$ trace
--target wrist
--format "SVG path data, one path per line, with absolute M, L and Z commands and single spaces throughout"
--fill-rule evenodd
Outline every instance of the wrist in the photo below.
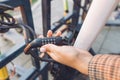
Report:
M 75 69 L 76 69 L 82 73 L 86 75 L 88 75 L 88 67 L 89 63 L 93 57 L 90 53 L 86 51 L 82 51 L 82 54 L 79 54 L 77 58 L 76 57 L 75 65 Z M 81 51 L 80 50 L 80 52 L 81 52 Z

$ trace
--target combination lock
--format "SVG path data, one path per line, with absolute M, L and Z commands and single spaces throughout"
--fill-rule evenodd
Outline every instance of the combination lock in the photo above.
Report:
M 40 47 L 46 44 L 51 44 L 60 45 L 62 42 L 62 37 L 52 37 L 48 38 L 47 37 L 43 38 L 38 38 L 34 40 L 30 43 L 32 46 L 33 47 Z
M 49 37 L 51 38 L 46 37 L 44 38 L 39 38 L 35 39 L 30 43 L 26 46 L 24 50 L 25 54 L 27 54 L 27 53 L 31 48 L 35 48 L 40 47 L 46 44 L 53 44 L 58 45 L 62 44 L 62 37 Z
M 24 52 L 26 54 L 31 54 L 31 56 L 32 56 L 36 59 L 43 61 L 50 62 L 54 62 L 54 60 L 48 57 L 44 58 L 40 58 L 38 55 L 34 54 L 34 52 L 32 48 L 35 48 L 40 47 L 46 44 L 53 44 L 58 45 L 62 44 L 62 40 L 63 42 L 62 37 L 52 37 L 48 38 L 46 37 L 44 38 L 39 38 L 35 39 L 25 47 Z M 31 49 L 32 49 L 32 50 L 31 51 Z

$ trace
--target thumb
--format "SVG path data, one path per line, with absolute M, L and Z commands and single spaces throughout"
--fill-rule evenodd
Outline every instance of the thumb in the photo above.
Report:
M 55 52 L 58 48 L 56 45 L 52 44 L 47 44 L 43 46 L 40 48 L 41 53 L 42 52 L 46 52 L 49 53 Z
M 40 48 L 40 51 L 44 53 L 45 52 L 53 59 L 56 61 L 59 61 L 58 55 L 57 57 L 56 54 L 58 51 L 59 53 L 60 47 L 53 44 L 47 44 L 43 46 Z

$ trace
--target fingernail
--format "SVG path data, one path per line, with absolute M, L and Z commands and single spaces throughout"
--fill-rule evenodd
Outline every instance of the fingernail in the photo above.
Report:
M 40 48 L 41 53 L 42 52 L 46 52 L 46 49 L 44 48 Z

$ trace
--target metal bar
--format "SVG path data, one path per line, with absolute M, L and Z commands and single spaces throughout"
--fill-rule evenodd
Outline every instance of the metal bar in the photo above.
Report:
M 34 26 L 33 21 L 32 13 L 30 0 L 21 0 L 22 4 L 22 10 L 21 8 L 22 16 L 24 23 L 25 23 L 29 26 L 34 30 Z
M 6 0 L 6 1 L 1 1 L 1 3 L 4 3 L 11 6 L 17 7 L 20 6 L 21 8 L 22 15 L 25 24 L 25 23 L 29 26 L 34 30 L 34 26 L 33 25 L 32 11 L 31 11 L 30 1 L 29 0 Z M 40 67 L 39 61 L 35 59 L 34 60 L 35 66 L 38 68 Z M 30 39 L 33 40 L 33 36 L 32 35 L 30 35 Z M 21 49 L 22 47 L 20 47 L 16 50 L 16 47 L 15 49 L 17 53 L 17 50 L 18 50 L 18 52 L 19 52 L 19 48 Z M 13 54 L 11 53 L 11 55 L 8 56 L 16 55 L 16 53 L 14 53 Z M 36 53 L 36 55 L 39 55 Z M 9 61 L 11 58 L 9 58 Z M 8 59 L 7 57 L 6 59 Z M 15 56 L 14 57 L 15 58 Z M 13 50 L 14 51 L 14 50 Z M 20 54 L 20 53 L 19 53 Z M 17 57 L 17 56 L 16 57 Z M 12 57 L 13 58 L 13 57 Z
M 22 0 L 20 1 L 24 4 L 21 6 L 21 10 L 24 23 L 26 24 L 34 30 L 33 20 L 32 15 L 31 7 L 30 2 L 30 0 Z M 40 68 L 40 64 L 38 60 L 34 58 L 30 58 L 32 59 L 33 66 L 35 66 L 38 70 Z M 31 40 L 32 41 L 34 39 L 31 33 L 29 37 Z M 38 53 L 37 49 L 34 49 L 35 55 L 38 55 Z
M 21 8 L 22 16 L 24 23 L 28 25 L 29 26 L 34 30 L 34 28 L 32 14 L 30 2 L 29 0 L 5 0 L 0 2 L 8 5 L 9 5 L 13 7 L 17 7 L 20 6 Z M 6 65 L 7 64 L 22 53 L 25 46 L 25 43 L 23 42 L 19 44 L 18 44 L 15 46 L 9 51 L 8 52 L 8 53 L 3 54 L 0 59 L 0 68 Z M 34 67 L 35 66 L 38 71 L 40 67 L 39 61 L 35 59 L 33 59 L 34 63 Z M 33 40 L 33 36 L 31 35 L 30 34 L 30 39 Z M 37 51 L 35 50 L 36 55 L 38 55 Z M 36 72 L 36 70 L 34 71 L 33 69 L 33 72 Z
M 74 2 L 73 8 L 73 12 L 77 13 L 73 15 L 72 20 L 72 25 L 73 27 L 77 26 L 79 18 L 80 8 L 81 4 L 81 0 L 73 0 Z
M 22 7 L 21 11 L 22 11 L 23 18 L 25 23 L 31 27 L 33 30 L 34 28 L 33 21 L 31 8 L 30 1 L 28 0 L 3 0 L 5 1 L 0 1 L 0 3 L 3 3 L 9 5 L 13 7 L 16 7 L 21 6 Z
M 56 23 L 58 24 L 52 26 L 52 31 L 54 32 L 64 24 L 70 19 L 71 19 L 74 14 L 76 14 L 76 12 L 72 12 L 74 13 L 70 13 L 66 16 L 60 19 L 60 23 Z M 59 21 L 58 20 L 58 22 L 59 22 Z
M 107 20 L 106 26 L 115 26 L 119 27 L 120 25 L 120 20 L 109 20 L 108 22 Z
M 25 46 L 25 44 L 26 43 L 22 42 L 18 44 L 17 44 L 13 47 L 9 50 L 11 51 L 8 51 L 8 52 L 1 55 L 0 58 L 0 68 L 4 67 L 4 66 L 14 59 L 22 53 Z
M 4 3 L 13 7 L 16 7 L 22 5 L 21 0 L 4 0 L 0 1 L 0 3 Z
M 50 27 L 51 25 L 51 0 L 42 0 L 42 14 L 43 28 L 43 35 L 46 36 L 48 30 L 52 28 Z
M 48 63 L 44 62 L 41 63 L 41 68 L 39 70 L 35 68 L 34 67 L 30 69 L 25 73 L 23 74 L 25 75 L 21 76 L 20 80 L 35 80 L 37 76 L 38 77 L 40 75 L 42 75 L 44 77 L 41 79 L 45 80 L 49 80 L 48 79 L 47 75 L 45 75 L 47 74 L 43 75 L 46 71 L 48 68 Z M 47 79 L 46 79 L 46 78 L 47 78 Z
M 36 68 L 32 67 L 34 68 L 29 69 L 28 71 L 24 73 L 25 74 L 21 76 L 19 80 L 35 80 L 35 79 L 38 75 L 39 73 Z
M 46 36 L 47 34 L 47 32 L 50 28 L 51 30 L 51 0 L 42 0 L 42 5 L 41 3 L 42 7 L 42 14 L 43 28 L 43 35 Z M 41 73 L 42 75 L 43 80 L 48 80 L 48 70 L 46 68 L 45 71 Z
M 48 75 L 49 77 L 48 72 L 48 66 L 46 66 L 42 69 L 44 70 L 41 70 L 42 79 L 44 80 L 48 80 Z

